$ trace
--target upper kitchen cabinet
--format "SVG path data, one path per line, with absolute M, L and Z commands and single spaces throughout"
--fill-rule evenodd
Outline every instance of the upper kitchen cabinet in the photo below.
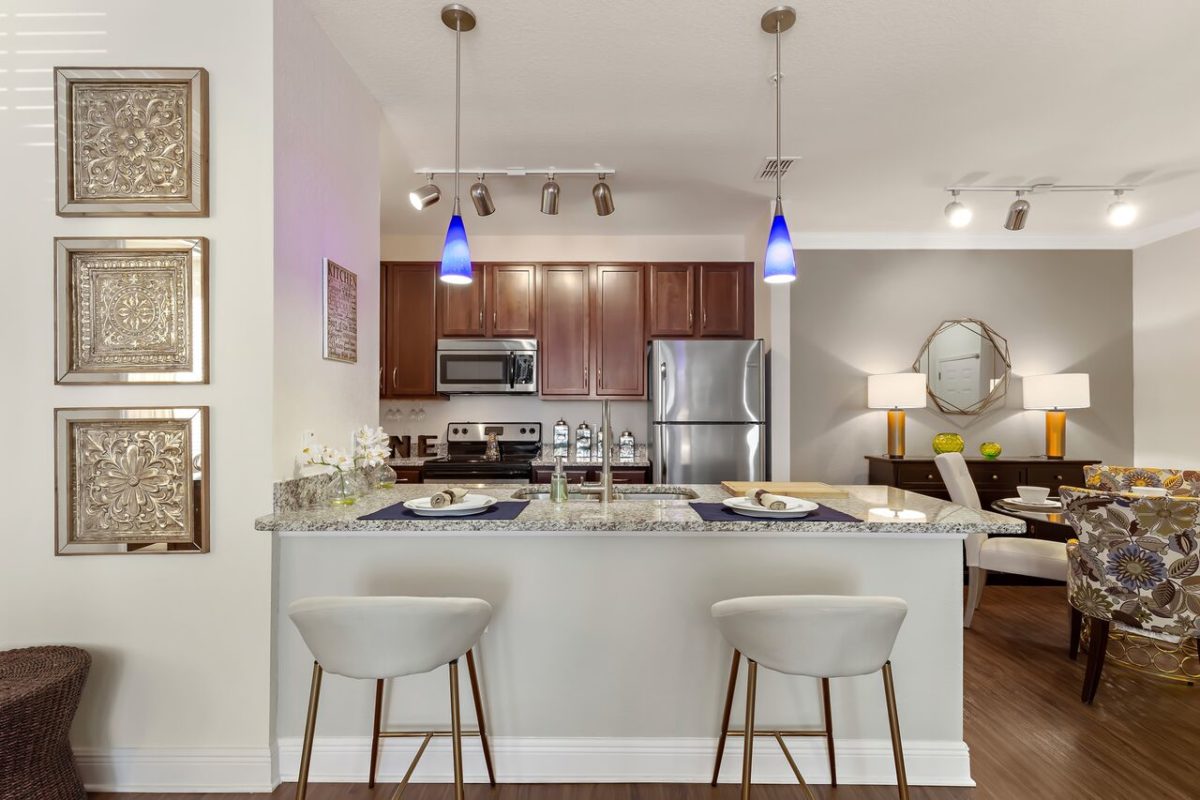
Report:
M 722 262 L 694 264 L 652 264 L 649 269 L 648 337 L 653 338 L 753 338 L 753 264 Z
M 534 338 L 538 335 L 537 320 L 537 287 L 538 271 L 534 265 L 520 265 L 498 264 L 488 266 L 486 272 L 486 300 L 485 315 L 488 336 L 503 338 Z
M 591 394 L 590 338 L 591 268 L 585 265 L 544 265 L 540 268 L 541 292 L 539 308 L 541 331 L 539 343 L 540 392 L 543 396 L 586 397 Z
M 639 265 L 602 265 L 593 266 L 594 282 L 592 309 L 594 384 L 594 395 L 598 397 L 639 397 L 645 394 L 645 353 L 646 347 L 645 320 L 646 271 Z
M 487 335 L 486 304 L 486 270 L 482 265 L 473 264 L 473 281 L 468 284 L 449 284 L 437 281 L 437 301 L 438 335 L 443 338 L 458 337 L 480 338 Z
M 380 395 L 385 398 L 428 398 L 436 395 L 436 376 L 435 372 L 437 327 L 435 299 L 438 263 L 383 262 L 381 266 Z

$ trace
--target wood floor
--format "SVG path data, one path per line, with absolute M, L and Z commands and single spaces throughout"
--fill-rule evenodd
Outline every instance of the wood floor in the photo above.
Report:
M 970 748 L 976 789 L 913 787 L 911 800 L 1185 800 L 1200 797 L 1200 688 L 1170 683 L 1111 666 L 1107 668 L 1094 706 L 1087 707 L 1079 699 L 1085 661 L 1071 662 L 1066 657 L 1067 617 L 1062 587 L 989 587 L 971 630 L 965 632 L 966 686 L 965 738 Z M 607 784 L 603 785 L 502 785 L 494 790 L 482 785 L 468 785 L 467 800 L 733 800 L 739 796 L 735 785 Z M 295 786 L 287 783 L 271 794 L 164 795 L 160 794 L 92 794 L 94 800 L 292 800 Z M 370 791 L 365 785 L 327 784 L 310 786 L 308 800 L 388 800 L 395 786 L 383 784 Z M 891 800 L 897 796 L 895 787 L 816 787 L 813 792 L 822 800 Z M 404 793 L 405 800 L 453 800 L 453 790 L 449 785 L 413 785 Z M 804 796 L 797 786 L 763 786 L 754 788 L 755 800 L 798 800 Z

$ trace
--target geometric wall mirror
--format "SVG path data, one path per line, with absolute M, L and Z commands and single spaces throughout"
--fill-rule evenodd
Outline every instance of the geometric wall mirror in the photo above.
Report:
M 1007 340 L 985 323 L 976 319 L 964 318 L 943 321 L 926 340 L 912 367 L 914 372 L 924 373 L 927 377 L 928 393 L 937 407 L 945 414 L 977 415 L 1004 401 L 1009 383 L 1011 363 Z
M 55 317 L 55 383 L 125 384 L 130 383 L 204 383 L 208 381 L 206 238 L 99 238 L 56 238 Z

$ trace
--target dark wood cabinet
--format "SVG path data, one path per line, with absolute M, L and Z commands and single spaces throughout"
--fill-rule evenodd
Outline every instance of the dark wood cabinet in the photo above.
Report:
M 694 335 L 695 279 L 695 266 L 688 264 L 651 264 L 648 268 L 649 299 L 648 334 L 651 338 L 689 338 Z
M 650 469 L 646 467 L 627 467 L 621 468 L 613 467 L 612 472 L 613 483 L 630 485 L 643 484 L 649 483 Z M 563 468 L 569 484 L 577 484 L 585 482 L 596 482 L 600 480 L 601 469 L 597 467 L 572 466 Z M 548 484 L 554 471 L 553 467 L 540 467 L 533 467 L 531 482 L 535 484 Z
M 640 265 L 602 265 L 593 268 L 594 284 L 594 299 L 592 305 L 593 348 L 592 361 L 595 370 L 594 395 L 598 397 L 639 397 L 645 395 L 645 272 Z
M 486 272 L 486 298 L 485 315 L 488 336 L 504 338 L 534 338 L 538 335 L 537 314 L 537 268 L 533 265 L 498 265 L 488 265 Z
M 438 265 L 434 263 L 382 262 L 381 267 L 381 311 L 380 384 L 381 398 L 426 398 L 436 396 L 436 376 L 435 372 L 437 328 L 435 299 Z
M 754 331 L 753 308 L 753 264 L 720 262 L 693 264 L 652 264 L 649 268 L 648 334 L 650 338 L 753 338 Z
M 486 290 L 486 270 L 483 265 L 473 264 L 473 281 L 468 284 L 449 284 L 437 281 L 437 311 L 439 336 L 444 338 L 461 337 L 481 338 L 487 336 L 487 327 L 485 318 Z
M 396 483 L 405 484 L 416 484 L 423 483 L 422 468 L 418 466 L 393 466 L 392 468 L 396 475 Z
M 542 265 L 540 278 L 541 284 L 539 310 L 541 333 L 539 344 L 539 373 L 540 393 L 544 396 L 585 397 L 591 394 L 590 337 L 590 323 L 591 291 L 590 268 L 586 265 Z

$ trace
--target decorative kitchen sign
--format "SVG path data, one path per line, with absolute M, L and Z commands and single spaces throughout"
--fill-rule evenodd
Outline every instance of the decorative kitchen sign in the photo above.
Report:
M 203 238 L 56 238 L 56 332 L 55 381 L 61 383 L 123 384 L 128 383 L 207 383 L 207 240 Z
M 323 322 L 324 332 L 323 358 L 351 363 L 357 362 L 357 275 L 330 260 L 325 258 L 323 272 L 324 316 Z
M 207 73 L 205 69 L 55 68 L 55 100 L 57 212 L 60 216 L 207 216 Z
M 208 492 L 207 447 L 208 407 L 55 409 L 56 485 L 56 555 L 208 552 Z

